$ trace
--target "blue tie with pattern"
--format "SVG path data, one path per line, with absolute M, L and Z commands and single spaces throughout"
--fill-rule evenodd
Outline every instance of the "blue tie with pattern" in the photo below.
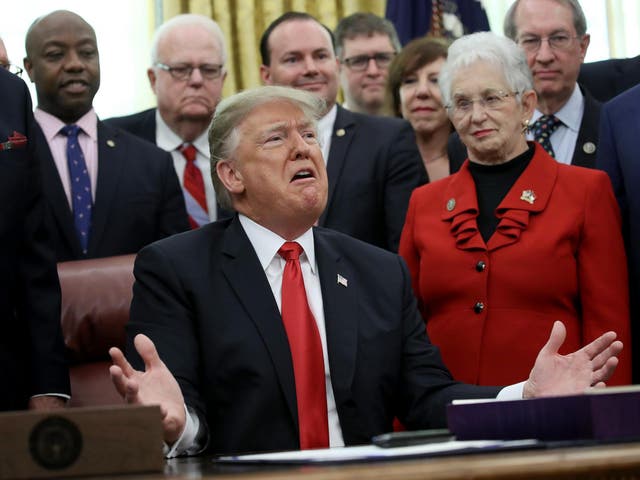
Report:
M 91 184 L 84 156 L 78 141 L 78 135 L 81 129 L 76 125 L 67 125 L 60 130 L 63 135 L 67 136 L 67 157 L 71 188 L 72 207 L 75 226 L 78 236 L 83 254 L 87 254 L 88 248 L 92 211 L 92 203 Z
M 553 133 L 562 123 L 560 120 L 553 115 L 542 115 L 539 119 L 534 122 L 532 128 L 534 140 L 541 144 L 541 145 L 549 155 L 555 158 L 555 154 L 549 138 Z

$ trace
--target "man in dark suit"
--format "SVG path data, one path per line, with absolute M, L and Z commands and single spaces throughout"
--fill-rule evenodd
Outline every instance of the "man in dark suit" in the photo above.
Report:
M 223 33 L 217 23 L 208 17 L 194 14 L 183 14 L 171 18 L 157 29 L 152 42 L 152 64 L 147 71 L 151 87 L 157 99 L 157 107 L 124 117 L 107 119 L 106 123 L 114 125 L 155 144 L 171 153 L 176 172 L 181 182 L 192 228 L 228 215 L 228 212 L 221 212 L 216 204 L 215 193 L 211 180 L 207 131 L 216 106 L 220 100 L 226 73 L 224 65 L 227 57 Z M 202 184 L 194 193 L 189 178 L 193 175 L 200 176 Z M 184 152 L 187 146 L 193 146 L 195 158 L 190 162 Z
M 566 333 L 560 321 L 555 324 L 549 342 L 542 350 L 527 382 L 504 389 L 466 385 L 454 381 L 441 361 L 437 348 L 429 343 L 412 291 L 407 267 L 399 256 L 329 229 L 313 226 L 327 202 L 327 177 L 314 123 L 324 110 L 319 98 L 298 90 L 269 86 L 236 94 L 218 105 L 209 136 L 219 202 L 238 211 L 235 217 L 151 244 L 139 253 L 134 270 L 136 278 L 128 334 L 129 364 L 117 347 L 109 350 L 114 363 L 110 371 L 117 390 L 131 403 L 159 404 L 163 413 L 163 428 L 170 455 L 199 452 L 208 444 L 209 450 L 219 454 L 369 443 L 371 436 L 391 430 L 395 415 L 410 429 L 445 426 L 445 405 L 453 399 L 501 396 L 510 398 L 576 392 L 606 380 L 615 367 L 621 346 L 611 331 L 579 352 L 563 357 L 557 353 Z M 296 283 L 299 303 L 292 305 L 292 283 Z M 299 259 L 288 257 L 291 247 L 302 251 Z M 300 309 L 293 326 L 289 316 Z
M 640 182 L 640 164 L 637 153 L 640 134 L 640 86 L 636 86 L 616 97 L 603 106 L 600 126 L 600 146 L 597 159 L 597 167 L 607 172 L 611 179 L 622 214 L 624 235 L 629 267 L 629 283 L 631 318 L 636 320 L 640 311 L 640 197 L 637 193 Z M 632 321 L 632 361 L 633 383 L 640 383 L 640 329 L 636 321 Z
M 586 32 L 586 20 L 578 0 L 516 0 L 505 16 L 504 33 L 524 49 L 533 78 L 535 90 L 538 96 L 538 106 L 531 119 L 529 140 L 540 140 L 535 134 L 537 123 L 549 119 L 554 122 L 550 136 L 551 149 L 546 150 L 562 163 L 594 168 L 598 141 L 600 103 L 591 96 L 588 90 L 583 88 L 576 81 L 590 41 L 590 36 Z M 456 136 L 451 136 L 448 147 L 448 153 L 453 165 L 460 165 L 466 157 L 466 149 Z
M 326 107 L 319 125 L 319 134 L 329 178 L 329 197 L 326 209 L 319 220 L 319 225 L 337 230 L 359 239 L 392 251 L 397 251 L 410 195 L 414 188 L 427 182 L 427 175 L 416 145 L 413 131 L 409 123 L 399 119 L 370 116 L 349 111 L 336 104 L 339 79 L 339 64 L 334 52 L 332 32 L 307 13 L 287 12 L 273 22 L 262 35 L 260 47 L 262 59 L 261 74 L 264 83 L 271 85 L 284 85 L 313 92 L 325 101 Z
M 67 11 L 56 11 L 35 21 L 27 32 L 25 67 L 36 87 L 38 106 L 35 115 L 40 127 L 36 135 L 38 149 L 41 156 L 45 198 L 49 205 L 52 240 L 58 261 L 136 253 L 143 246 L 155 240 L 188 229 L 187 217 L 180 187 L 168 153 L 130 134 L 101 123 L 91 105 L 100 83 L 99 59 L 94 29 L 77 15 Z M 82 159 L 72 158 L 79 148 Z M 78 172 L 72 171 L 76 165 L 81 165 Z M 86 203 L 75 203 L 78 198 Z
M 632 58 L 617 58 L 582 64 L 578 81 L 591 95 L 601 102 L 606 102 L 614 97 L 640 83 L 640 55 Z
M 49 239 L 44 216 L 45 207 L 41 192 L 41 176 L 34 148 L 34 123 L 29 93 L 24 81 L 0 67 L 0 175 L 0 197 L 4 206 L 0 214 L 0 326 L 0 363 L 3 367 L 0 376 L 2 391 L 0 398 L 0 411 L 22 409 L 28 407 L 38 409 L 58 408 L 63 406 L 70 393 L 70 388 L 60 324 L 60 292 L 53 253 L 49 246 Z

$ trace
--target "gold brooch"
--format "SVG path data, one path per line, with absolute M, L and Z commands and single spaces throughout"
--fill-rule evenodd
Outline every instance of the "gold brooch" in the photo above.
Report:
M 523 190 L 522 194 L 520 198 L 522 200 L 527 202 L 532 205 L 533 205 L 536 199 L 536 196 L 533 190 Z

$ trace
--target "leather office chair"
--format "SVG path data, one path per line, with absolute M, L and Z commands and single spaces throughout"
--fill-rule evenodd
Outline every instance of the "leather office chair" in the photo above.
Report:
M 57 264 L 62 296 L 62 310 L 61 315 L 62 329 L 70 363 L 70 374 L 72 397 L 70 406 L 92 406 L 116 404 L 122 404 L 123 400 L 116 391 L 110 379 L 108 369 L 111 363 L 108 350 L 112 345 L 124 349 L 125 341 L 125 326 L 129 317 L 129 309 L 132 297 L 134 255 L 64 262 Z

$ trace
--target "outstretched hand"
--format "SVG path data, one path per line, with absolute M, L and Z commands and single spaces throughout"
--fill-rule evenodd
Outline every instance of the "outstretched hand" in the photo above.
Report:
M 623 343 L 615 340 L 616 336 L 615 332 L 607 332 L 579 350 L 567 355 L 560 355 L 558 351 L 566 338 L 566 329 L 562 322 L 555 321 L 549 339 L 540 351 L 537 357 L 529 378 L 525 383 L 523 393 L 523 398 L 577 394 L 584 393 L 588 388 L 593 387 L 601 388 L 606 386 L 605 382 L 611 377 L 618 363 L 617 355 L 622 351 Z
M 159 405 L 161 410 L 163 425 L 164 439 L 167 444 L 172 444 L 179 439 L 185 427 L 186 419 L 184 400 L 179 385 L 172 374 L 160 358 L 153 342 L 146 335 L 138 334 L 134 339 L 134 345 L 145 365 L 145 371 L 137 371 L 129 363 L 120 349 L 113 347 L 108 351 L 114 364 L 110 367 L 110 376 L 118 392 L 128 404 L 153 405 Z

